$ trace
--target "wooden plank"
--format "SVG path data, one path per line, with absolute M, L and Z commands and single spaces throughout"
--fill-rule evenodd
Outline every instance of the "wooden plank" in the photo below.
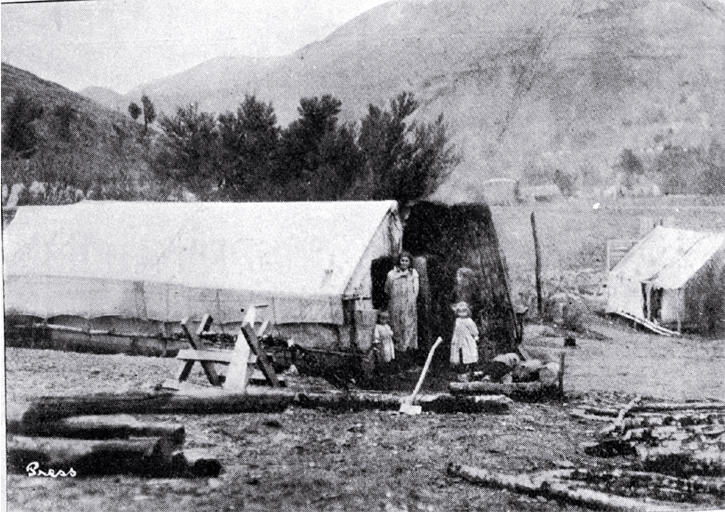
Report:
M 270 320 L 266 319 L 262 324 L 257 332 L 257 336 L 258 338 L 262 338 L 270 324 Z
M 619 312 L 615 313 L 625 318 L 629 319 L 642 326 L 658 334 L 668 336 L 677 336 L 681 335 L 678 332 L 670 330 L 645 319 L 639 318 L 635 316 L 625 312 Z
M 187 361 L 181 368 L 177 376 L 177 382 L 181 383 L 187 380 L 193 368 L 195 361 Z
M 209 314 L 205 314 L 202 318 L 201 322 L 200 322 L 196 332 L 197 336 L 201 337 L 204 332 L 209 331 L 210 327 L 213 322 L 213 318 Z
M 249 368 L 251 351 L 244 335 L 241 331 L 237 336 L 229 367 L 227 371 L 223 388 L 227 390 L 244 391 L 249 381 L 249 374 L 251 373 Z
M 254 321 L 256 313 L 254 306 L 249 308 L 242 325 L 242 331 L 251 350 L 258 358 L 257 363 L 260 369 L 273 387 L 280 387 L 277 377 L 270 363 L 264 350 L 261 348 L 254 329 Z
M 207 361 L 199 361 L 210 383 L 214 386 L 221 386 L 221 381 L 215 369 L 213 362 Z M 198 349 L 202 346 L 199 340 L 191 331 L 188 327 L 188 318 L 185 318 L 181 323 L 182 328 L 193 349 Z M 193 362 L 191 362 L 192 366 Z
M 185 350 L 180 350 L 176 357 L 178 359 L 188 361 L 208 361 L 223 364 L 228 364 L 232 361 L 233 351 L 198 350 L 190 349 L 183 349 Z

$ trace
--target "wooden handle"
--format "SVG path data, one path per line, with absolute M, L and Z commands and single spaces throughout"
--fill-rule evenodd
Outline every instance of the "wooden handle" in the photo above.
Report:
M 427 372 L 432 360 L 434 352 L 443 340 L 440 336 L 439 336 L 429 352 L 428 356 L 418 381 L 414 390 L 408 400 L 408 403 L 412 403 L 415 397 L 418 393 L 422 385 Z

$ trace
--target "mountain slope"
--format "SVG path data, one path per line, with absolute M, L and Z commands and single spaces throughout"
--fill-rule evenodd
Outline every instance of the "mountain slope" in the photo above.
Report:
M 725 124 L 725 8 L 715 0 L 403 0 L 381 5 L 347 23 L 324 40 L 312 44 L 272 64 L 266 71 L 237 70 L 220 60 L 217 71 L 191 86 L 177 78 L 146 89 L 153 101 L 156 94 L 165 105 L 198 100 L 207 111 L 234 109 L 246 93 L 256 93 L 259 99 L 272 101 L 282 125 L 295 118 L 299 97 L 332 93 L 343 101 L 344 117 L 352 121 L 364 115 L 368 103 L 382 105 L 403 89 L 413 91 L 423 104 L 417 116 L 430 120 L 443 111 L 464 159 L 440 194 L 447 200 L 478 199 L 481 180 L 492 177 L 535 177 L 559 169 L 595 185 L 607 179 L 623 148 L 630 148 L 644 155 L 667 144 L 706 146 Z
M 79 94 L 88 98 L 100 105 L 118 112 L 125 113 L 128 106 L 124 96 L 110 89 L 102 87 L 95 87 L 91 86 L 79 91 Z
M 199 104 L 199 108 L 205 111 L 222 112 L 235 109 L 242 102 L 247 91 L 255 91 L 256 85 L 264 74 L 270 70 L 278 60 L 277 58 L 231 57 L 219 57 L 205 62 L 186 71 L 137 86 L 122 97 L 127 106 L 132 101 L 139 103 L 143 93 L 150 97 L 159 111 L 172 114 L 178 106 L 186 105 L 194 102 Z
M 144 149 L 140 133 L 141 127 L 133 122 L 128 116 L 101 106 L 81 95 L 52 82 L 46 81 L 24 70 L 2 63 L 2 112 L 21 93 L 42 109 L 40 117 L 31 123 L 37 139 L 35 150 L 29 157 L 17 155 L 3 146 L 2 173 L 3 183 L 10 186 L 17 182 L 28 186 L 34 181 L 45 183 L 50 186 L 71 187 L 87 193 L 92 187 L 106 187 L 106 196 L 114 196 L 110 188 L 121 186 L 124 180 L 135 181 L 146 170 L 146 164 L 143 159 Z M 72 112 L 64 124 L 61 111 Z M 60 198 L 46 198 L 46 202 L 54 202 Z

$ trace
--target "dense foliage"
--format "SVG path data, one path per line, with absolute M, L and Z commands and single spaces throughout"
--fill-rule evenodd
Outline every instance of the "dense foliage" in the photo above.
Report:
M 159 123 L 162 130 L 151 167 L 161 179 L 181 185 L 199 197 L 234 200 L 328 200 L 351 199 L 395 199 L 404 204 L 433 193 L 458 162 L 442 116 L 431 124 L 409 120 L 419 106 L 411 94 L 403 93 L 390 102 L 390 110 L 383 110 L 371 105 L 367 116 L 356 126 L 338 121 L 342 102 L 329 95 L 301 99 L 298 109 L 299 117 L 283 129 L 278 128 L 272 105 L 259 101 L 253 96 L 247 96 L 236 112 L 228 112 L 215 117 L 192 106 L 181 108 L 172 116 L 162 116 Z

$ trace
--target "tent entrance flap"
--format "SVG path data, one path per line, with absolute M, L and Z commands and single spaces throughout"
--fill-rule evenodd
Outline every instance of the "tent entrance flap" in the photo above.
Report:
M 648 319 L 646 320 L 661 322 L 663 290 L 661 288 L 655 287 L 652 281 L 646 281 L 641 284 L 643 299 L 643 318 Z

